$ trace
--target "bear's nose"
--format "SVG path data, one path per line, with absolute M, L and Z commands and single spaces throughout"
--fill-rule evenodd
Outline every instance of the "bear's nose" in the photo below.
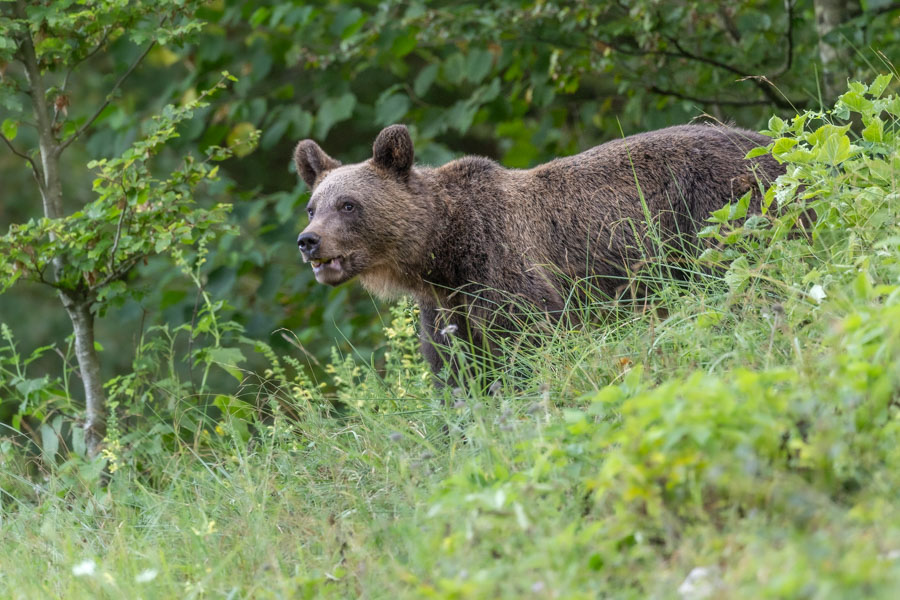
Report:
M 298 238 L 297 242 L 299 250 L 306 255 L 311 255 L 318 249 L 321 240 L 320 236 L 311 232 L 306 233 L 301 233 Z

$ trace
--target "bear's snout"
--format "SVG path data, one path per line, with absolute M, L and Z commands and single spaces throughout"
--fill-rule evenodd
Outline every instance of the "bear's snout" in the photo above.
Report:
M 319 248 L 321 240 L 320 236 L 318 234 L 311 232 L 304 232 L 299 235 L 297 242 L 299 250 L 305 259 L 313 258 Z

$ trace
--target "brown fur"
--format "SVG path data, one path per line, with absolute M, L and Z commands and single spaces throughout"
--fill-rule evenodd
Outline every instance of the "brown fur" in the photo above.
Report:
M 300 143 L 295 154 L 298 170 L 313 191 L 310 202 L 313 217 L 301 236 L 313 234 L 320 240 L 312 252 L 304 252 L 305 261 L 340 257 L 341 270 L 326 271 L 319 280 L 336 286 L 358 274 L 364 287 L 383 298 L 410 294 L 420 304 L 423 350 L 435 371 L 445 362 L 437 348 L 447 343 L 446 326 L 480 345 L 486 326 L 515 330 L 518 324 L 510 309 L 516 303 L 556 314 L 564 309 L 574 280 L 590 276 L 593 289 L 613 298 L 636 265 L 680 250 L 690 252 L 701 246 L 697 233 L 710 213 L 752 190 L 751 212 L 758 212 L 762 189 L 784 170 L 769 155 L 748 161 L 743 158 L 750 148 L 768 143 L 768 138 L 746 130 L 705 125 L 683 125 L 611 141 L 574 156 L 557 159 L 529 170 L 506 169 L 491 160 L 467 156 L 437 168 L 413 167 L 413 144 L 405 127 L 395 124 L 378 134 L 370 161 L 343 167 L 308 139 Z

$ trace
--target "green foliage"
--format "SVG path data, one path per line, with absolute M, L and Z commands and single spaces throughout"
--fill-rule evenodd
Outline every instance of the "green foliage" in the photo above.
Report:
M 432 404 L 434 395 L 433 378 L 422 357 L 417 329 L 418 321 L 418 309 L 408 300 L 402 300 L 390 309 L 391 321 L 383 330 L 387 339 L 385 352 L 383 374 L 372 368 L 362 368 L 352 356 L 341 357 L 336 348 L 332 349 L 331 362 L 325 368 L 325 372 L 331 377 L 338 402 L 358 409 L 364 407 L 369 410 L 391 412 L 424 410 Z
M 128 272 L 152 255 L 166 255 L 185 270 L 189 269 L 183 246 L 198 243 L 202 249 L 225 222 L 228 206 L 221 203 L 208 210 L 195 206 L 194 190 L 203 180 L 214 180 L 218 169 L 197 161 L 188 152 L 166 179 L 152 173 L 148 161 L 176 136 L 176 127 L 207 106 L 204 98 L 233 77 L 224 72 L 214 87 L 180 105 L 166 105 L 139 141 L 124 150 L 121 157 L 90 161 L 87 167 L 99 169 L 92 188 L 99 197 L 74 213 L 67 209 L 61 164 L 62 152 L 104 118 L 121 85 L 157 44 L 182 43 L 202 26 L 192 15 L 195 3 L 61 2 L 50 5 L 27 5 L 22 1 L 0 5 L 0 30 L 15 42 L 0 49 L 0 102 L 21 119 L 23 112 L 19 97 L 27 98 L 38 143 L 20 150 L 14 143 L 18 133 L 18 120 L 3 120 L 2 142 L 30 167 L 44 218 L 12 225 L 0 241 L 0 293 L 22 278 L 57 288 L 60 305 L 73 327 L 75 355 L 84 390 L 84 435 L 88 456 L 95 459 L 106 430 L 107 409 L 95 332 L 95 315 L 104 315 L 109 305 L 121 305 L 126 294 L 138 299 L 144 294 L 129 285 Z M 71 75 L 85 61 L 126 37 L 144 48 L 121 73 L 91 116 L 81 119 L 68 119 L 71 98 L 68 86 Z M 252 126 L 236 127 L 226 149 L 206 145 L 207 158 L 220 161 L 233 155 L 244 156 L 252 151 L 259 136 Z M 12 75 L 5 74 L 11 60 L 15 66 Z M 111 432 L 116 432 L 115 419 L 110 420 Z M 57 434 L 43 436 L 55 442 Z M 221 360 L 225 350 L 217 347 Z
M 55 417 L 60 406 L 71 407 L 70 395 L 60 379 L 45 374 L 37 377 L 29 376 L 29 366 L 50 351 L 55 350 L 54 346 L 47 346 L 35 349 L 27 358 L 19 354 L 12 332 L 6 323 L 0 323 L 0 332 L 3 344 L 0 348 L 0 397 L 7 401 L 3 406 L 2 421 L 10 424 L 15 431 L 22 431 L 22 416 L 32 416 L 41 423 L 48 422 Z M 16 399 L 19 405 L 15 406 L 11 399 Z M 42 440 L 35 440 L 39 445 Z M 64 360 L 70 358 L 63 355 Z
M 194 189 L 205 180 L 215 179 L 218 169 L 209 161 L 220 161 L 230 157 L 232 150 L 213 146 L 207 149 L 207 160 L 199 161 L 189 155 L 184 157 L 182 166 L 162 180 L 151 173 L 150 161 L 165 143 L 177 136 L 177 126 L 206 105 L 205 98 L 214 88 L 182 107 L 167 106 L 153 122 L 145 137 L 133 144 L 121 157 L 94 161 L 87 166 L 99 170 L 93 188 L 99 197 L 81 210 L 62 218 L 31 220 L 26 224 L 10 226 L 9 232 L 0 239 L 0 249 L 8 258 L 0 266 L 0 290 L 5 291 L 19 279 L 31 280 L 70 290 L 80 290 L 103 305 L 126 293 L 136 293 L 135 287 L 129 290 L 123 279 L 132 268 L 152 255 L 163 254 L 172 256 L 176 263 L 184 263 L 183 247 L 206 243 L 223 230 L 229 206 L 221 203 L 210 209 L 195 207 Z M 56 265 L 54 276 L 48 272 Z
M 202 22 L 188 17 L 202 3 L 176 0 L 125 2 L 118 0 L 91 0 L 84 2 L 64 0 L 44 3 L 21 3 L 15 8 L 12 2 L 5 2 L 0 15 L 0 63 L 5 64 L 16 58 L 20 48 L 15 38 L 27 33 L 34 38 L 35 61 L 42 72 L 78 66 L 109 44 L 125 37 L 141 46 L 151 40 L 162 45 L 182 42 L 202 27 Z M 20 81 L 13 77 L 0 78 L 0 105 L 14 113 L 29 114 L 19 94 L 24 91 Z M 49 88 L 45 92 L 48 102 L 64 97 L 68 103 L 66 80 L 62 85 Z M 64 139 L 75 131 L 75 127 L 67 127 L 64 119 L 60 126 Z

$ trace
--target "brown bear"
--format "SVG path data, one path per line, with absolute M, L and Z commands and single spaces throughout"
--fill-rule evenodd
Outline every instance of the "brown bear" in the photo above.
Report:
M 336 286 L 358 275 L 363 286 L 381 298 L 411 295 L 420 308 L 422 349 L 433 370 L 439 371 L 447 360 L 442 351 L 452 334 L 468 339 L 476 348 L 490 347 L 488 330 L 501 334 L 521 330 L 525 314 L 561 315 L 572 299 L 574 290 L 588 282 L 593 294 L 614 298 L 638 265 L 700 248 L 698 233 L 711 212 L 752 191 L 750 211 L 758 213 L 762 192 L 784 169 L 769 155 L 745 161 L 747 151 L 770 140 L 758 133 L 730 127 L 707 125 L 682 125 L 614 140 L 570 157 L 560 158 L 528 170 L 508 169 L 484 157 L 464 157 L 440 167 L 414 166 L 414 147 L 406 126 L 392 125 L 376 136 L 371 160 L 345 166 L 325 153 L 313 140 L 301 140 L 293 154 L 298 171 L 312 192 L 307 209 L 310 221 L 297 240 L 303 260 L 311 264 L 318 282 Z

